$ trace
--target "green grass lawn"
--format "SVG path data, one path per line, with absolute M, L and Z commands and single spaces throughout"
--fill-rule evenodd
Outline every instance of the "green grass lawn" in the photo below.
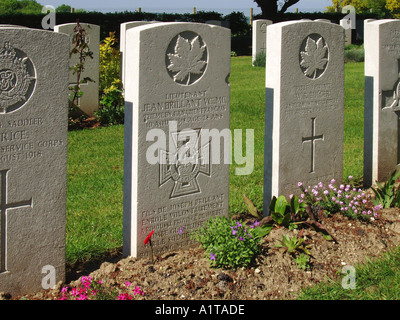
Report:
M 124 136 L 123 125 L 104 128 L 69 132 L 68 157 L 67 233 L 67 261 L 72 263 L 79 259 L 87 259 L 122 246 L 123 186 L 123 142 Z M 252 174 L 247 176 L 235 176 L 236 163 L 231 166 L 230 177 L 230 213 L 233 214 L 247 211 L 242 197 L 244 193 L 262 210 L 263 187 L 265 80 L 265 68 L 251 67 L 251 57 L 234 57 L 232 60 L 230 82 L 231 86 L 231 129 L 242 129 L 244 134 L 246 129 L 254 129 L 255 141 L 254 170 Z M 346 67 L 345 147 L 344 154 L 344 176 L 352 175 L 358 178 L 362 178 L 363 150 L 363 109 L 364 92 L 363 63 L 348 63 Z
M 367 261 L 366 263 L 356 266 L 355 273 L 355 289 L 343 289 L 341 280 L 327 282 L 310 288 L 304 289 L 297 299 L 302 300 L 400 300 L 400 247 L 397 248 L 389 252 L 383 253 L 379 258 Z M 344 279 L 344 283 L 351 284 Z

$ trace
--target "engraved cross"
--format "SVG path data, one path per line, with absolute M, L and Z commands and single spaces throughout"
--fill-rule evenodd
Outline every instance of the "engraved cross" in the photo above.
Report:
M 7 247 L 7 210 L 19 208 L 24 207 L 32 207 L 32 197 L 30 200 L 13 203 L 7 203 L 7 182 L 8 170 L 2 170 L 0 173 L 0 181 L 1 185 L 0 194 L 1 197 L 0 202 L 0 227 L 1 231 L 0 246 L 0 252 L 1 256 L 0 265 L 0 273 L 7 272 L 7 259 L 6 255 Z
M 320 135 L 316 136 L 315 129 L 315 118 L 312 118 L 312 132 L 310 137 L 303 137 L 302 140 L 303 144 L 306 142 L 311 142 L 311 168 L 310 173 L 313 173 L 315 168 L 315 155 L 316 141 L 321 140 L 323 141 L 324 139 L 324 135 Z

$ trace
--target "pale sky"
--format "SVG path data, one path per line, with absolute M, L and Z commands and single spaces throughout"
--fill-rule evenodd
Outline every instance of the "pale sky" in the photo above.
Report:
M 83 0 L 38 0 L 36 1 L 44 5 L 51 5 L 56 7 L 62 4 L 66 4 L 72 7 L 106 12 L 121 11 L 136 11 L 140 6 L 143 12 L 157 12 L 153 9 L 162 9 L 166 12 L 173 12 L 174 9 L 180 9 L 176 11 L 187 10 L 184 12 L 192 12 L 194 6 L 199 10 L 210 10 L 215 11 L 231 9 L 229 12 L 234 11 L 249 11 L 252 6 L 255 14 L 260 13 L 261 11 L 253 0 Z M 293 6 L 291 9 L 298 8 L 299 10 L 304 12 L 323 11 L 325 7 L 331 4 L 332 0 L 300 0 L 300 2 Z

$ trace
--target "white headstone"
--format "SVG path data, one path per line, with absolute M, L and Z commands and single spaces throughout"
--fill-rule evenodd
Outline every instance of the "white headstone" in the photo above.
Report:
M 230 30 L 222 27 L 193 23 L 160 23 L 133 28 L 126 33 L 126 45 L 125 148 L 124 189 L 124 254 L 140 258 L 148 256 L 150 250 L 142 243 L 150 231 L 154 231 L 153 240 L 154 254 L 190 247 L 195 243 L 189 237 L 190 232 L 200 227 L 205 221 L 214 216 L 227 216 L 229 203 L 229 162 L 225 160 L 226 138 L 221 139 L 229 134 L 230 90 L 228 79 L 230 72 Z M 214 138 L 211 142 L 207 135 L 207 129 Z
M 342 26 L 344 28 L 345 32 L 345 45 L 351 45 L 352 43 L 352 29 L 351 20 L 347 19 L 341 19 L 340 22 L 340 26 Z
M 254 63 L 255 60 L 258 54 L 262 52 L 266 53 L 267 37 L 267 27 L 273 23 L 272 21 L 263 19 L 258 19 L 260 20 L 254 20 L 252 26 L 252 62 Z
M 65 279 L 65 243 L 67 152 L 69 38 L 65 35 L 48 31 L 24 28 L 0 27 L 0 77 L 1 81 L 0 98 L 0 268 L 0 292 L 18 295 L 46 289 Z
M 400 123 L 399 119 L 400 103 L 400 20 L 377 20 L 365 23 L 365 117 L 364 158 L 364 186 L 370 186 L 377 181 L 382 182 L 400 165 Z
M 100 30 L 100 26 L 86 23 L 79 23 L 86 32 L 86 41 L 88 44 L 89 48 L 93 53 L 93 59 L 89 58 L 86 58 L 84 66 L 84 71 L 82 71 L 80 88 L 83 94 L 78 100 L 78 106 L 80 110 L 89 116 L 93 116 L 95 111 L 97 111 L 99 107 L 99 66 Z M 68 34 L 70 37 L 70 49 L 74 48 L 74 28 L 78 25 L 75 23 L 68 23 L 66 24 L 56 25 L 53 31 Z M 79 54 L 72 54 L 70 61 L 70 68 L 73 68 L 79 61 Z M 77 85 L 77 75 L 70 71 L 70 87 Z M 88 77 L 94 81 L 87 81 L 82 83 L 82 79 Z
M 125 75 L 124 73 L 126 69 L 126 63 L 125 56 L 124 51 L 125 53 L 126 39 L 126 31 L 132 28 L 144 25 L 151 23 L 156 23 L 156 21 L 132 21 L 130 22 L 122 23 L 120 26 L 120 50 L 121 56 L 120 54 L 121 64 L 121 79 L 123 87 L 124 89 L 124 81 Z
M 266 215 L 272 196 L 288 196 L 299 192 L 298 181 L 307 185 L 315 185 L 320 182 L 327 184 L 333 179 L 341 181 L 343 172 L 344 100 L 344 35 L 343 28 L 336 24 L 321 22 L 294 21 L 275 24 L 268 27 L 267 37 L 265 150 L 264 185 L 264 211 Z

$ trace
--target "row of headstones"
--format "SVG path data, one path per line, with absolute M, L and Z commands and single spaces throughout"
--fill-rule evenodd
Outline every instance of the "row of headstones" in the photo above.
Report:
M 194 244 L 188 235 L 211 217 L 229 215 L 229 162 L 225 161 L 225 152 L 215 153 L 220 139 L 210 140 L 230 130 L 230 30 L 223 27 L 191 23 L 158 23 L 139 26 L 126 31 L 125 58 L 125 90 L 124 203 L 123 234 L 124 255 L 142 258 L 149 254 L 143 242 L 150 231 L 155 231 L 152 239 L 155 255 L 187 247 Z M 0 291 L 18 294 L 40 290 L 65 279 L 65 253 L 68 97 L 70 36 L 60 33 L 24 28 L 1 26 L 0 73 L 0 135 L 1 145 L 0 168 Z M 271 25 L 267 29 L 264 198 L 266 208 L 274 195 L 287 195 L 296 191 L 298 181 L 308 184 L 326 183 L 333 179 L 341 180 L 343 169 L 344 94 L 344 30 L 340 26 L 325 22 L 293 21 Z M 400 20 L 381 20 L 367 23 L 365 127 L 365 181 L 381 180 L 399 164 L 399 119 L 397 115 L 399 99 Z M 202 135 L 207 129 L 210 135 Z
M 273 21 L 265 19 L 259 19 L 252 22 L 252 62 L 254 62 L 258 54 L 262 53 L 266 53 L 267 37 L 267 27 L 273 23 Z M 351 23 L 349 19 L 341 19 L 339 23 L 345 30 L 345 45 L 349 45 L 352 44 L 352 34 Z M 314 21 L 325 22 L 331 22 L 330 20 L 324 19 L 318 19 Z

